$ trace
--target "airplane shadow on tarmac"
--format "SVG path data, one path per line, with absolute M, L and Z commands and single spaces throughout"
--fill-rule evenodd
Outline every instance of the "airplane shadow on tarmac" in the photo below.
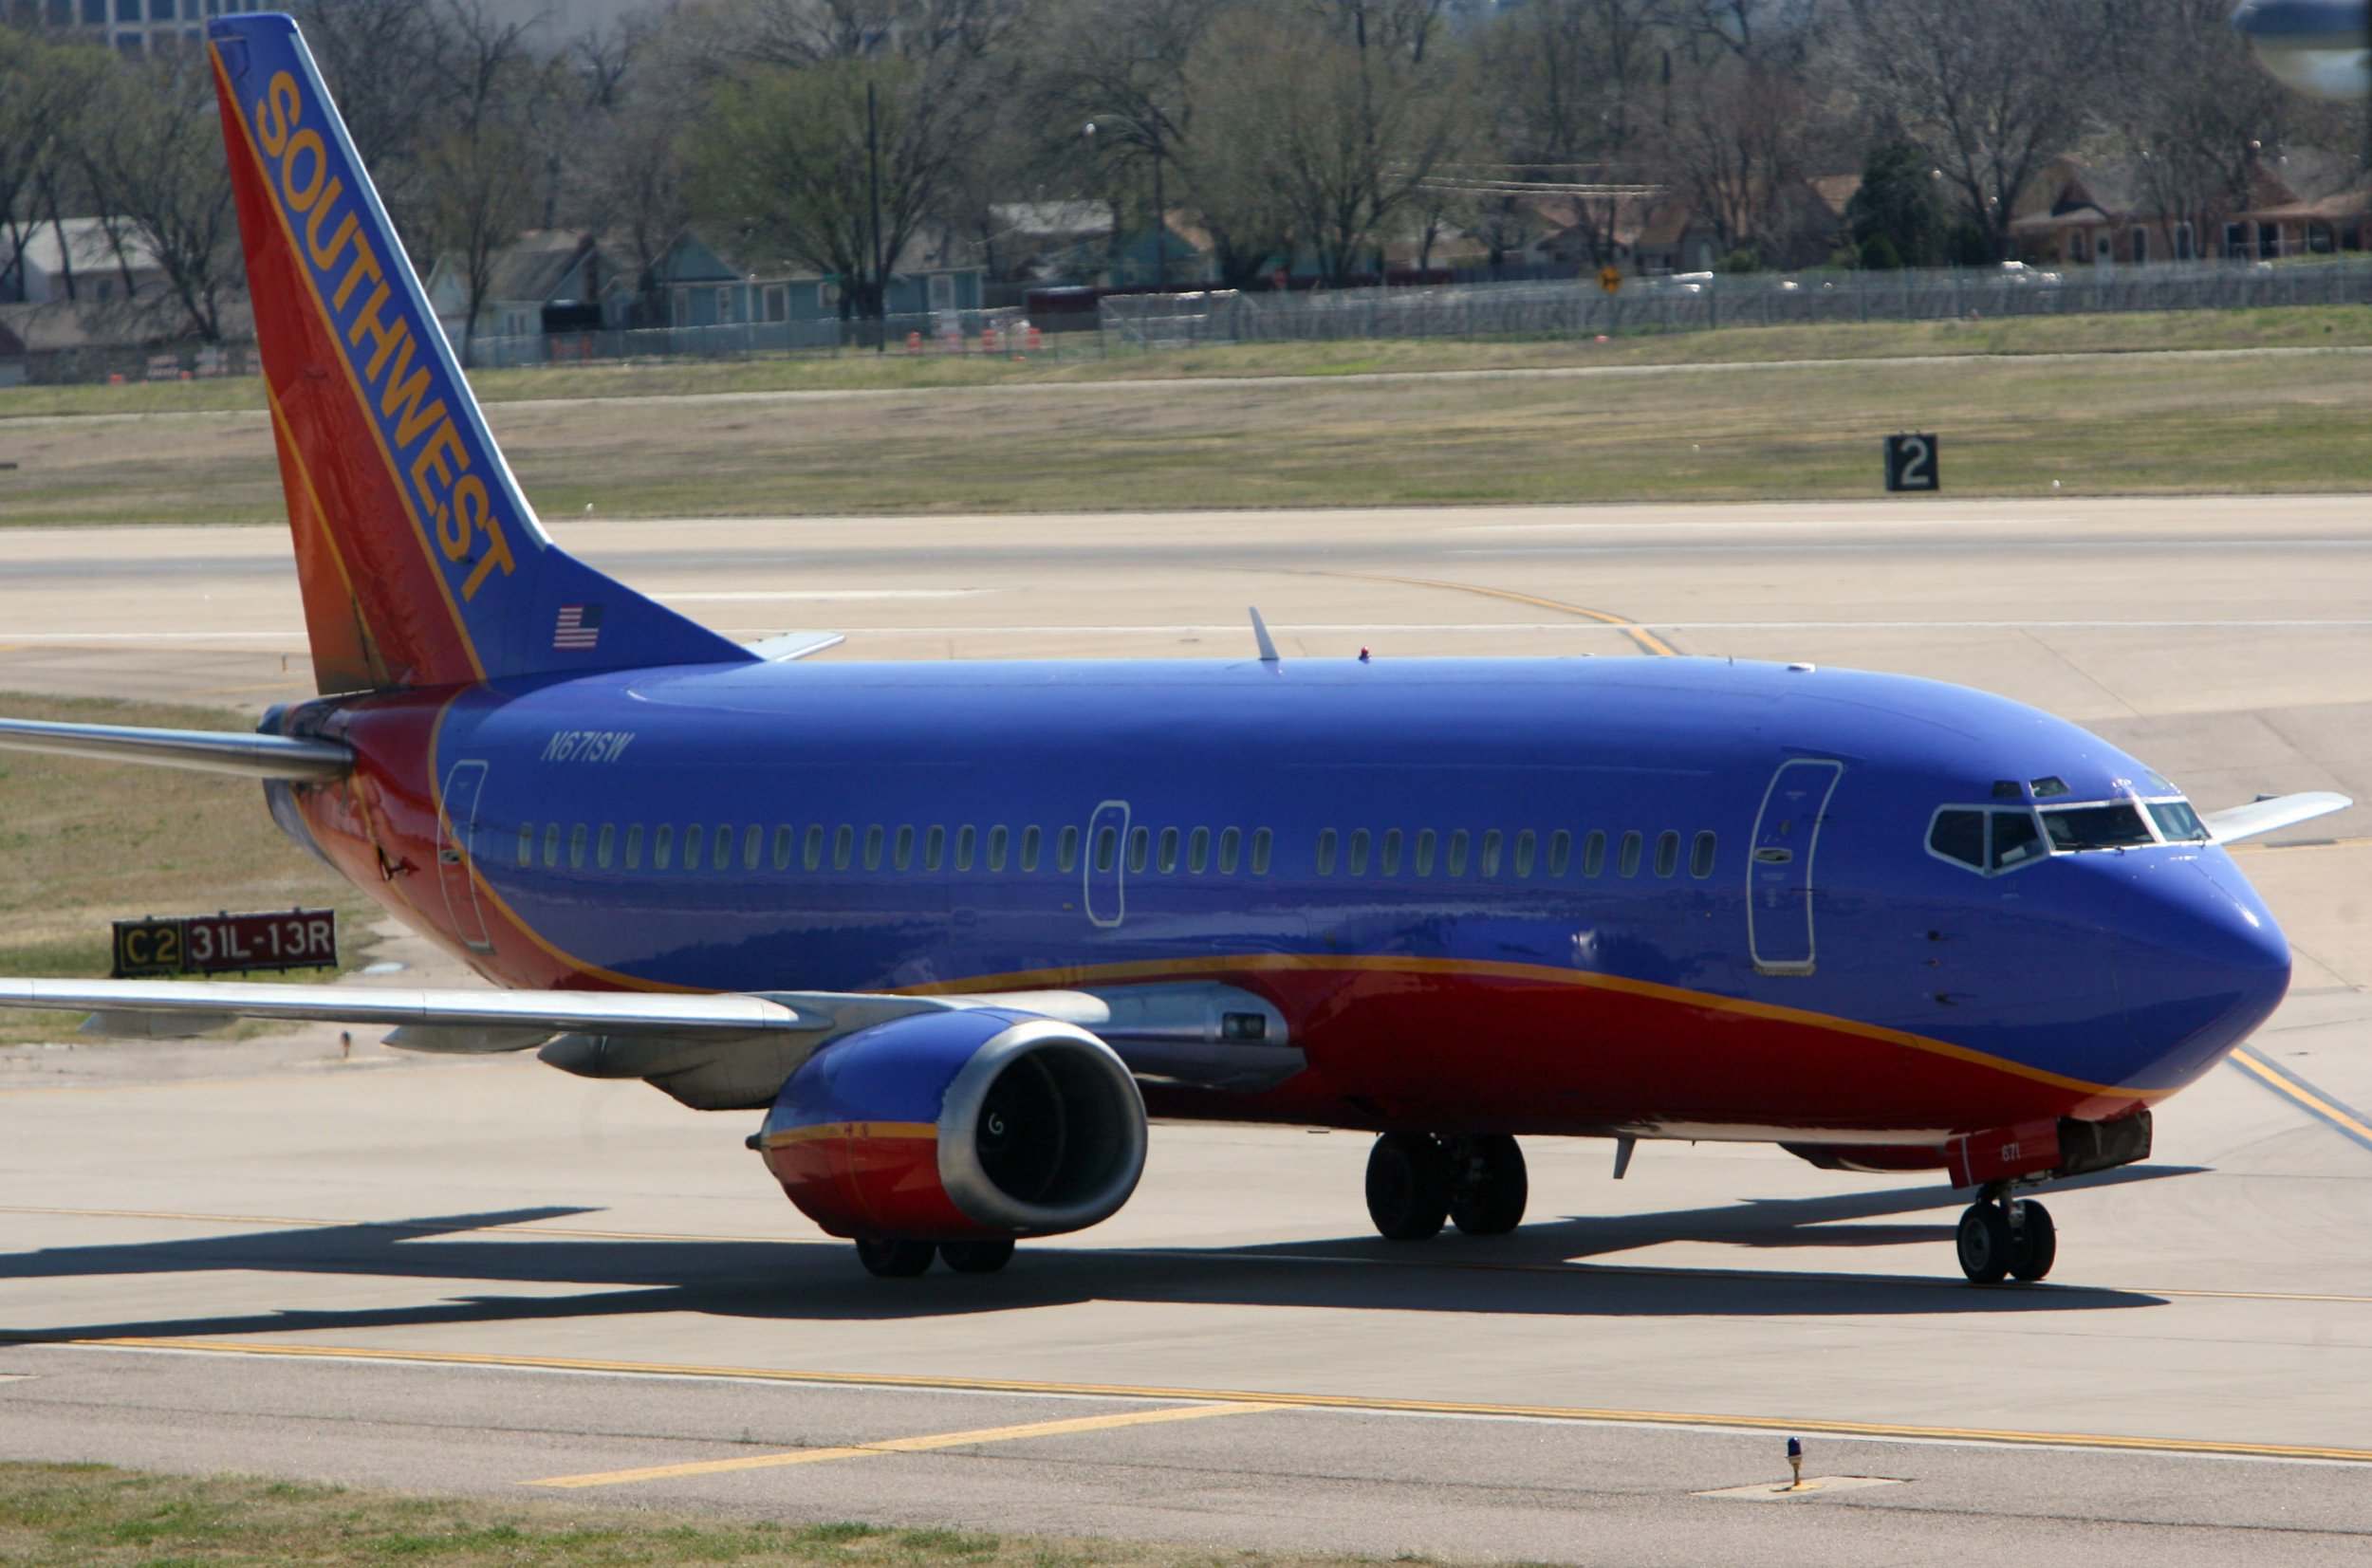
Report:
M 2167 1304 L 2147 1291 L 2050 1284 L 1973 1289 L 1952 1273 L 1951 1239 L 1960 1199 L 1933 1186 L 1604 1218 L 1567 1218 L 1532 1224 L 1507 1237 L 1394 1245 L 1372 1237 L 1211 1248 L 1025 1247 L 1003 1274 L 877 1281 L 862 1273 L 845 1243 L 548 1235 L 491 1228 L 570 1219 L 595 1210 L 557 1207 L 0 1255 L 0 1280 L 138 1278 L 219 1272 L 414 1279 L 437 1283 L 438 1294 L 410 1305 L 319 1310 L 297 1306 L 73 1324 L 0 1326 L 0 1340 L 218 1336 L 691 1313 L 745 1319 L 888 1320 L 1027 1309 L 1091 1301 L 1608 1318 L 1674 1316 L 1775 1317 L 2069 1312 Z M 1599 1264 L 1574 1260 L 1676 1239 L 1760 1249 L 1934 1243 L 1934 1275 L 1829 1273 Z M 2065 1184 L 2071 1189 L 2189 1175 L 2198 1167 L 2140 1166 Z M 535 1295 L 447 1294 L 442 1286 L 481 1283 L 535 1286 Z M 1940 1209 L 1947 1217 L 1929 1224 L 1844 1224 Z

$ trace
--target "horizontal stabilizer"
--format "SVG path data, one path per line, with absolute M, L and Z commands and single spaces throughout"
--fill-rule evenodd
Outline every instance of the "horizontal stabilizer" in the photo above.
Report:
M 2228 843 L 2272 832 L 2327 814 L 2346 809 L 2355 802 L 2348 797 L 2331 792 L 2305 792 L 2261 800 L 2204 816 L 2202 821 L 2216 842 Z
M 343 777 L 352 769 L 353 757 L 346 747 L 336 743 L 263 734 L 120 727 L 0 719 L 0 747 L 270 780 L 323 780 Z

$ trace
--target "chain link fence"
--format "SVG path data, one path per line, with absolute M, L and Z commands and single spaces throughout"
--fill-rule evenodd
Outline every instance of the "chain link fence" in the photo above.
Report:
M 2020 266 L 1990 269 L 1727 275 L 1706 273 L 1627 280 L 1611 294 L 1593 280 L 1280 293 L 1233 291 L 1108 297 L 1100 303 L 1099 327 L 1107 348 L 1150 350 L 1210 343 L 1401 338 L 1563 337 L 1634 332 L 1684 332 L 1742 325 L 1921 321 L 2372 304 L 2372 256 L 2298 265 L 2199 264 L 2052 270 Z
M 1027 347 L 1027 323 L 1019 307 L 893 315 L 880 324 L 869 320 L 826 320 L 555 333 L 515 337 L 476 337 L 466 357 L 471 369 L 497 369 L 627 360 L 756 358 L 872 350 L 884 341 L 889 353 L 1007 353 Z

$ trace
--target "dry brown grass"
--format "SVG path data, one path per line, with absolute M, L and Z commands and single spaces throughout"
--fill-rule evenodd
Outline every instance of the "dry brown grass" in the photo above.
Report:
M 1345 1568 L 1376 1559 L 1309 1554 L 1231 1552 L 1189 1545 L 1006 1536 L 938 1529 L 896 1529 L 851 1522 L 717 1522 L 647 1512 L 603 1512 L 560 1504 L 419 1498 L 237 1477 L 184 1479 L 85 1466 L 0 1465 L 0 1562 L 29 1568 L 276 1568 L 414 1562 L 435 1568 L 525 1563 L 596 1568 L 697 1563 L 763 1563 L 800 1568 Z
M 377 912 L 359 893 L 285 838 L 272 823 L 254 782 L 0 749 L 0 974 L 24 977 L 105 975 L 110 965 L 112 920 L 143 914 L 330 905 L 345 914 L 342 941 L 350 966 L 366 943 L 358 919 Z M 11 717 L 75 722 L 231 729 L 250 728 L 242 714 L 216 710 L 0 693 L 0 712 Z M 56 1038 L 74 1019 L 29 1013 L 0 1015 L 0 1044 Z

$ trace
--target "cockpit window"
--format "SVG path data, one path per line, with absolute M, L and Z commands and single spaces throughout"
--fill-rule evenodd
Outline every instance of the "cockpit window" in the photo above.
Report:
M 2039 800 L 2064 796 L 2072 792 L 2063 779 L 2054 774 L 2032 779 L 2030 784 L 2034 797 Z
M 2152 844 L 2155 840 L 2140 808 L 2128 802 L 2045 809 L 2041 816 L 2054 850 L 2066 852 L 2110 849 Z
M 1985 812 L 1975 810 L 1947 809 L 1936 813 L 1927 845 L 1934 854 L 1973 868 L 1982 868 L 1985 863 Z
M 2047 852 L 2032 816 L 2027 812 L 2003 810 L 1992 813 L 1990 868 L 1996 871 L 2012 869 L 2043 857 Z
M 1947 807 L 1936 812 L 1926 845 L 1931 853 L 1974 871 L 1989 873 L 2011 870 L 2044 858 L 2048 853 L 2032 814 L 2023 806 L 2011 808 Z
M 2147 809 L 2162 837 L 2169 841 L 2207 842 L 2212 837 L 2187 800 L 2176 799 L 2147 802 Z

